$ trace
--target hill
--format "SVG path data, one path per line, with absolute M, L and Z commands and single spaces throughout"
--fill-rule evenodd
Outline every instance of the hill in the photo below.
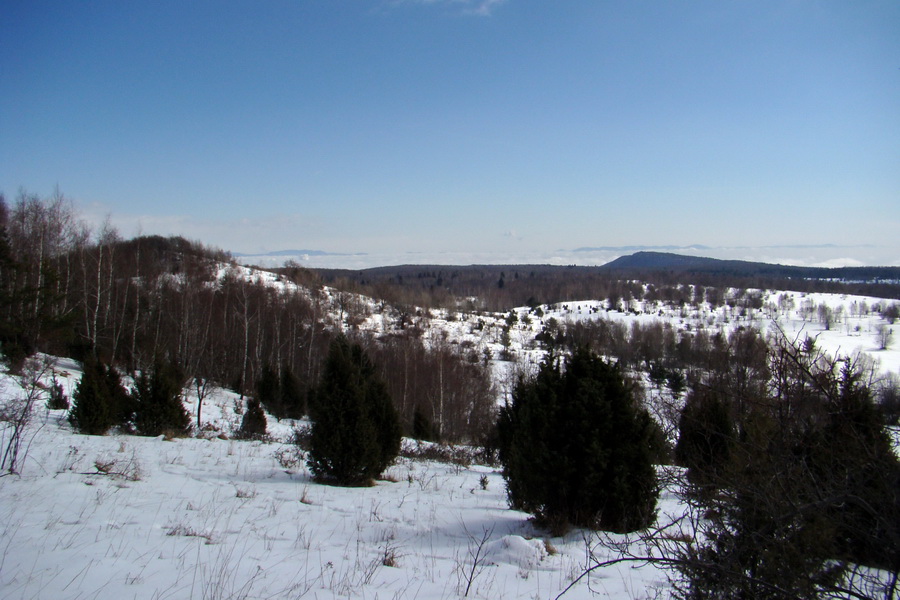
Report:
M 459 298 L 478 298 L 481 307 L 491 310 L 507 310 L 516 306 L 544 304 L 639 293 L 631 283 L 638 280 L 659 287 L 695 286 L 725 288 L 779 289 L 799 292 L 840 293 L 900 299 L 900 267 L 867 267 L 821 268 L 800 267 L 732 260 L 723 260 L 661 252 L 636 252 L 600 267 L 544 265 L 481 265 L 459 266 L 435 265 L 405 265 L 358 270 L 314 269 L 324 283 L 400 303 L 413 303 L 421 306 L 444 307 L 454 306 Z
M 843 267 L 837 268 L 805 267 L 735 260 L 725 260 L 652 251 L 644 251 L 621 257 L 599 268 L 604 271 L 632 271 L 649 272 L 658 271 L 714 274 L 726 276 L 758 277 L 831 281 L 838 281 L 848 283 L 900 283 L 900 267 Z

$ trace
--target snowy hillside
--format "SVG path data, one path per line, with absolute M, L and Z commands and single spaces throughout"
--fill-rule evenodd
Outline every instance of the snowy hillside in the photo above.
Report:
M 217 437 L 178 439 L 78 435 L 71 430 L 63 412 L 37 408 L 21 475 L 0 478 L 0 590 L 7 599 L 60 598 L 456 598 L 496 598 L 553 597 L 582 572 L 592 541 L 576 531 L 567 537 L 550 539 L 533 529 L 526 514 L 507 509 L 503 480 L 494 468 L 402 458 L 372 488 L 341 488 L 315 484 L 292 444 L 233 441 Z M 661 583 L 665 576 L 651 568 L 635 571 L 624 568 L 581 583 L 567 598 L 593 598 L 589 588 L 619 599 Z M 235 395 L 221 391 L 205 409 L 211 424 L 227 433 L 234 422 Z M 70 391 L 79 376 L 74 364 L 59 362 L 59 374 Z M 663 509 L 677 510 L 671 499 L 663 501 Z M 283 435 L 290 430 L 284 423 L 273 428 Z M 15 383 L 5 377 L 6 392 Z
M 561 322 L 607 319 L 623 322 L 627 324 L 659 322 L 668 324 L 680 331 L 705 331 L 728 333 L 738 328 L 751 328 L 766 332 L 781 330 L 790 340 L 810 337 L 816 339 L 818 346 L 832 355 L 853 356 L 861 353 L 867 355 L 882 373 L 900 371 L 900 342 L 894 337 L 894 329 L 900 335 L 900 325 L 889 324 L 878 313 L 895 301 L 871 297 L 833 294 L 749 290 L 759 294 L 760 309 L 732 308 L 728 306 L 712 307 L 706 302 L 698 308 L 669 306 L 661 302 L 634 302 L 625 310 L 606 310 L 607 303 L 600 301 L 568 302 L 545 311 L 543 321 L 552 317 Z M 886 330 L 891 340 L 886 349 L 881 347 L 882 328 Z M 826 326 L 825 317 L 830 321 Z
M 40 400 L 24 437 L 20 474 L 0 477 L 0 597 L 11 599 L 153 598 L 158 599 L 329 598 L 555 598 L 585 570 L 610 555 L 590 533 L 577 530 L 560 539 L 534 529 L 526 514 L 508 509 L 503 480 L 497 468 L 402 457 L 373 488 L 338 488 L 313 483 L 302 458 L 289 442 L 296 422 L 269 420 L 270 443 L 231 440 L 240 420 L 241 400 L 236 394 L 219 389 L 204 402 L 201 434 L 185 439 L 146 438 L 122 435 L 88 436 L 75 434 L 61 411 L 49 411 Z M 731 331 L 738 327 L 779 328 L 790 338 L 814 337 L 828 353 L 864 354 L 877 361 L 879 373 L 896 373 L 900 365 L 897 341 L 881 350 L 878 336 L 886 324 L 876 312 L 880 299 L 833 295 L 764 292 L 758 309 L 668 306 L 660 302 L 637 302 L 609 311 L 605 302 L 593 300 L 514 310 L 514 315 L 421 310 L 417 318 L 428 344 L 455 344 L 491 363 L 501 402 L 516 369 L 536 366 L 544 354 L 535 338 L 552 319 L 561 324 L 600 319 L 634 323 L 663 322 L 680 331 Z M 635 568 L 623 565 L 599 569 L 567 591 L 565 598 L 647 598 L 666 585 L 666 574 L 650 564 Z M 385 333 L 397 327 L 398 317 L 389 308 L 362 297 L 351 298 L 361 319 L 353 323 L 339 312 L 339 291 L 325 289 L 335 326 Z M 78 363 L 56 359 L 52 369 L 69 397 L 80 375 Z M 664 490 L 659 507 L 661 521 L 684 511 L 672 490 Z M 4 399 L 22 395 L 15 377 L 0 376 Z M 289 285 L 268 274 L 245 272 L 247 277 L 264 278 L 273 286 Z M 184 405 L 195 415 L 197 397 L 187 393 Z M 818 319 L 818 306 L 829 308 L 828 324 Z M 500 360 L 505 350 L 515 362 Z M 415 441 L 403 443 L 413 453 Z
M 606 300 L 587 299 L 542 306 L 533 309 L 522 307 L 511 310 L 517 318 L 512 322 L 507 314 L 489 313 L 472 309 L 455 311 L 419 309 L 419 323 L 425 330 L 423 336 L 433 344 L 445 342 L 464 345 L 482 357 L 488 350 L 491 357 L 498 357 L 503 350 L 502 333 L 504 326 L 510 325 L 509 349 L 519 364 L 534 365 L 544 356 L 534 339 L 551 319 L 560 324 L 608 319 L 628 325 L 662 323 L 680 332 L 704 331 L 727 334 L 739 328 L 753 328 L 764 333 L 779 330 L 792 340 L 815 339 L 819 347 L 832 355 L 853 356 L 865 354 L 882 374 L 900 372 L 900 324 L 887 323 L 879 314 L 897 301 L 867 296 L 770 290 L 741 290 L 752 296 L 758 308 L 748 308 L 723 297 L 723 306 L 713 306 L 708 301 L 695 305 L 675 305 L 661 301 L 634 300 L 612 309 Z M 325 287 L 323 292 L 329 304 L 332 323 L 347 330 L 349 320 L 340 305 L 351 306 L 362 318 L 353 324 L 356 328 L 378 334 L 398 330 L 398 315 L 382 303 L 369 298 Z M 278 289 L 308 293 L 307 289 L 280 278 L 269 271 L 237 266 L 229 268 L 249 281 L 257 281 Z M 492 361 L 502 375 L 510 365 Z M 887 349 L 882 347 L 882 338 L 888 335 Z M 223 266 L 219 278 L 227 271 Z

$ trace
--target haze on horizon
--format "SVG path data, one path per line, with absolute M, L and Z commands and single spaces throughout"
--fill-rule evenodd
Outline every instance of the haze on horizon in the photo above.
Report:
M 706 245 L 710 256 L 798 264 L 900 264 L 900 4 L 892 1 L 634 3 L 625 1 L 550 3 L 533 0 L 445 0 L 221 1 L 129 3 L 65 3 L 10 1 L 0 2 L 0 191 L 12 203 L 20 189 L 46 197 L 59 188 L 95 224 L 108 215 L 123 235 L 176 234 L 244 254 L 303 248 L 367 257 L 368 263 L 415 262 L 551 262 L 612 260 L 600 251 L 590 257 L 576 248 Z

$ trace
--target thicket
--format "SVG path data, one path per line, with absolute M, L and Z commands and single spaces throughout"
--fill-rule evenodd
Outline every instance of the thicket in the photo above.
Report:
M 692 599 L 737 597 L 778 599 L 852 597 L 895 598 L 900 567 L 900 462 L 893 451 L 883 416 L 874 403 L 871 371 L 850 358 L 832 359 L 816 349 L 815 343 L 793 344 L 780 337 L 769 345 L 765 370 L 754 375 L 758 385 L 747 385 L 726 375 L 711 376 L 696 384 L 689 394 L 682 417 L 677 456 L 689 470 L 684 499 L 704 518 L 696 520 L 696 542 L 682 547 L 677 562 L 681 575 L 677 588 L 679 597 Z M 857 565 L 884 570 L 881 575 Z
M 599 354 L 616 358 L 623 367 L 636 371 L 646 371 L 649 375 L 676 392 L 683 391 L 686 384 L 694 381 L 705 374 L 712 374 L 717 377 L 726 376 L 742 385 L 748 385 L 761 380 L 753 375 L 765 369 L 767 342 L 757 329 L 752 327 L 739 327 L 728 333 L 701 330 L 689 331 L 678 330 L 669 323 L 653 322 L 645 324 L 634 322 L 630 327 L 621 322 L 608 319 L 578 321 L 560 326 L 554 337 L 556 348 L 570 350 L 579 347 L 588 347 Z
M 501 410 L 498 426 L 499 454 L 511 507 L 534 514 L 539 523 L 555 532 L 563 532 L 569 525 L 624 533 L 646 527 L 653 522 L 659 491 L 653 458 L 657 426 L 646 411 L 640 407 L 618 368 L 604 361 L 586 349 L 578 349 L 565 361 L 548 357 L 534 377 L 521 379 L 514 389 L 511 402 Z
M 496 418 L 496 395 L 489 369 L 464 349 L 448 343 L 432 343 L 427 348 L 414 333 L 402 332 L 365 342 L 365 348 L 386 384 L 402 423 L 404 433 L 412 437 L 452 443 L 482 444 L 492 432 Z
M 16 386 L 14 390 L 5 389 L 0 396 L 0 477 L 21 473 L 21 468 L 25 462 L 30 444 L 28 430 L 32 421 L 33 411 L 41 399 L 45 399 L 53 392 L 46 382 L 47 377 L 52 376 L 52 362 L 48 357 L 36 358 L 32 357 L 24 360 L 14 371 L 10 369 L 11 381 Z

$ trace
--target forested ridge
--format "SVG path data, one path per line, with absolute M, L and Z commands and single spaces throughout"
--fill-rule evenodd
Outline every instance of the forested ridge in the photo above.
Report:
M 178 237 L 142 236 L 126 241 L 109 225 L 94 232 L 79 218 L 70 201 L 58 194 L 48 199 L 22 193 L 11 206 L 0 199 L 0 342 L 7 358 L 15 365 L 36 351 L 83 360 L 90 356 L 129 372 L 151 368 L 159 359 L 177 364 L 186 386 L 195 386 L 200 396 L 211 385 L 255 395 L 263 375 L 272 370 L 294 377 L 303 397 L 319 378 L 323 358 L 334 336 L 345 332 L 367 347 L 385 378 L 407 428 L 411 431 L 415 414 L 425 415 L 443 440 L 476 439 L 489 429 L 494 397 L 486 368 L 449 344 L 423 343 L 422 310 L 402 313 L 384 303 L 375 303 L 346 291 L 324 287 L 317 275 L 302 269 L 287 269 L 278 275 L 237 265 L 226 252 Z M 384 328 L 377 336 L 358 327 L 373 310 L 384 313 Z M 268 407 L 274 416 L 287 416 L 277 402 Z
M 488 310 L 503 311 L 516 306 L 532 306 L 592 298 L 643 298 L 642 283 L 677 298 L 686 298 L 683 290 L 689 287 L 728 289 L 774 289 L 809 293 L 818 292 L 864 295 L 900 299 L 900 267 L 806 268 L 737 261 L 726 261 L 669 254 L 641 252 L 603 266 L 511 265 L 407 265 L 356 270 L 320 269 L 315 271 L 327 284 L 351 288 L 368 295 L 433 307 L 455 305 L 460 298 L 478 298 L 474 304 Z

